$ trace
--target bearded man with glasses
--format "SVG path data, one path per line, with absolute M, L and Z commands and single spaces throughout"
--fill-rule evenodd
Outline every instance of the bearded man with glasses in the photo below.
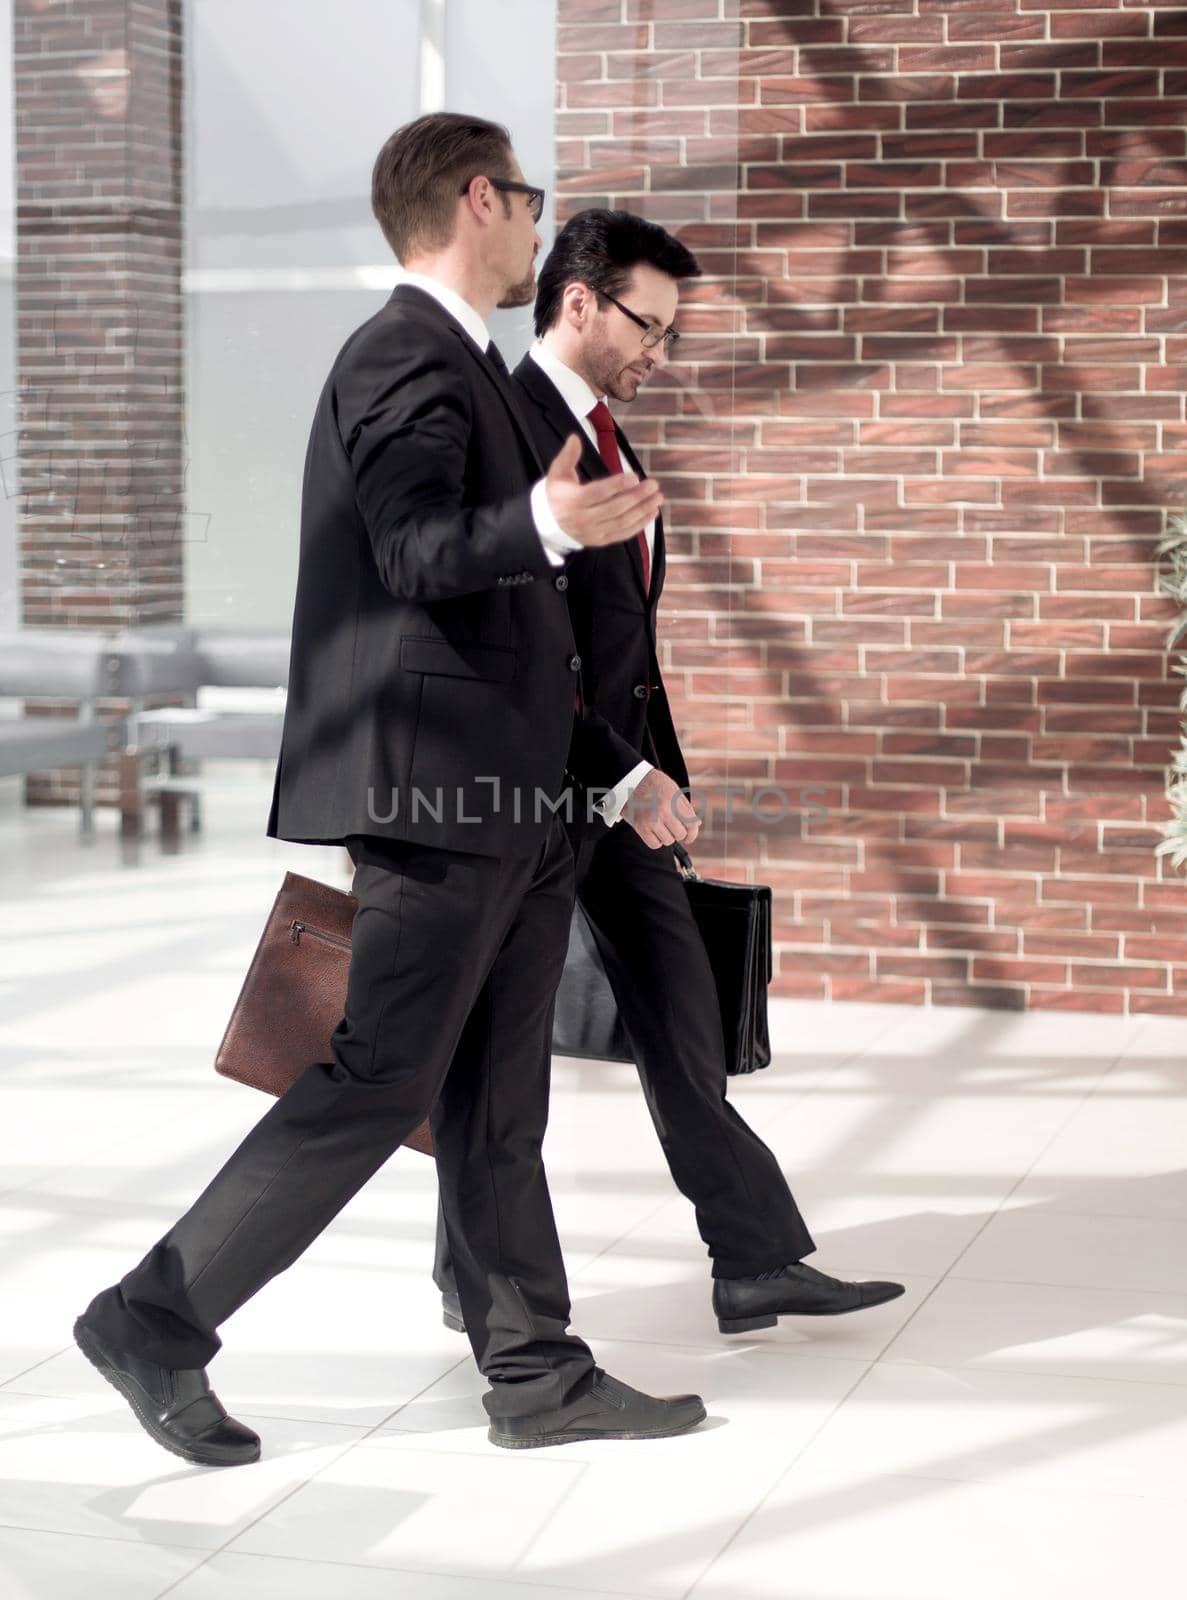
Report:
M 590 794 L 609 791 L 596 805 L 575 807 L 576 893 L 592 927 L 633 1050 L 646 1101 L 673 1178 L 692 1206 L 713 1267 L 712 1304 L 723 1334 L 775 1326 L 780 1316 L 828 1316 L 867 1309 L 902 1295 L 903 1285 L 887 1281 L 844 1282 L 805 1263 L 815 1246 L 775 1156 L 726 1099 L 725 1053 L 713 975 L 673 859 L 675 844 L 691 845 L 700 826 L 687 795 L 689 778 L 663 685 L 656 647 L 656 619 L 665 566 L 663 521 L 659 514 L 641 523 L 636 539 L 575 556 L 567 573 L 569 601 L 582 668 L 584 704 L 569 757 L 569 771 Z M 701 271 L 691 253 L 662 227 L 626 212 L 592 209 L 576 214 L 562 229 L 540 274 L 534 313 L 537 340 L 513 374 L 542 459 L 552 460 L 577 426 L 584 434 L 579 474 L 590 482 L 611 481 L 624 469 L 646 476 L 606 400 L 629 403 L 675 349 L 679 284 Z M 440 1223 L 435 1274 L 447 1324 L 460 1328 L 464 1320 L 453 1277 L 448 1229 Z

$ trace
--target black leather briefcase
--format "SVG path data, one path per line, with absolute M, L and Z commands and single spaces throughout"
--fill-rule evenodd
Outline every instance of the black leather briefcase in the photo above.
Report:
M 772 971 L 771 888 L 700 878 L 681 845 L 674 848 L 690 905 L 712 967 L 722 1020 L 727 1073 L 737 1076 L 769 1065 L 771 1058 L 767 1010 L 768 986 Z M 552 1044 L 554 1053 L 591 1059 L 635 1061 L 589 922 L 579 904 L 574 908 L 567 958 L 556 998 Z

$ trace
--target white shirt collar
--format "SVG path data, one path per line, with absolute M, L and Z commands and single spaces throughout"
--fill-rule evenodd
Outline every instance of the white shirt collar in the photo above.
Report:
M 598 396 L 580 375 L 570 368 L 548 349 L 542 341 L 536 340 L 530 348 L 529 354 L 551 380 L 576 417 L 586 419 L 592 409 L 605 396 Z
M 401 269 L 397 277 L 397 285 L 405 284 L 418 288 L 433 298 L 451 315 L 457 320 L 480 350 L 485 353 L 490 341 L 489 332 L 483 319 L 473 307 L 452 289 L 429 276 Z

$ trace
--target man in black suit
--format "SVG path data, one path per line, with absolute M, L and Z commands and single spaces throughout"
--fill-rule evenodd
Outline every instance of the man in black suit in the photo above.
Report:
M 674 843 L 691 844 L 700 826 L 687 796 L 689 779 L 663 686 L 656 647 L 656 615 L 665 569 L 663 523 L 657 512 L 632 541 L 586 552 L 572 561 L 567 592 L 583 669 L 584 711 L 570 753 L 569 770 L 591 796 L 602 791 L 601 819 L 578 807 L 577 894 L 595 935 L 636 1059 L 644 1094 L 674 1180 L 693 1205 L 713 1266 L 713 1305 L 722 1333 L 774 1326 L 781 1315 L 831 1315 L 875 1306 L 904 1292 L 896 1282 L 843 1282 L 803 1263 L 815 1247 L 775 1157 L 727 1101 L 724 1047 L 713 977 L 672 856 Z M 542 460 L 551 460 L 578 425 L 585 435 L 578 472 L 589 482 L 605 481 L 622 463 L 645 481 L 643 469 L 604 401 L 630 402 L 679 337 L 673 328 L 679 281 L 700 273 L 693 255 L 661 227 L 625 212 L 592 209 L 574 216 L 559 234 L 540 275 L 534 314 L 537 340 L 513 374 Z M 435 1273 L 450 1326 L 463 1323 L 449 1266 L 452 1230 L 440 1225 Z
M 655 487 L 632 478 L 583 485 L 574 470 L 580 443 L 569 440 L 545 475 L 484 319 L 495 306 L 530 303 L 543 192 L 525 183 L 505 129 L 474 118 L 436 113 L 397 130 L 375 161 L 372 207 L 406 274 L 385 307 L 349 337 L 317 404 L 306 460 L 288 702 L 267 833 L 293 841 L 346 844 L 354 862 L 355 915 L 345 1012 L 326 1060 L 309 1066 L 259 1122 L 186 1214 L 123 1280 L 98 1294 L 75 1325 L 77 1342 L 160 1444 L 191 1461 L 224 1466 L 257 1458 L 259 1437 L 226 1414 L 204 1375 L 224 1319 L 299 1255 L 430 1110 L 445 1212 L 456 1249 L 458 1289 L 476 1361 L 487 1379 L 491 1440 L 508 1448 L 547 1445 L 578 1438 L 662 1436 L 695 1426 L 706 1414 L 698 1396 L 652 1399 L 607 1376 L 568 1328 L 569 1300 L 540 1152 L 546 1117 L 550 1021 L 573 896 L 572 852 L 552 808 L 563 786 L 580 667 L 563 592 L 565 553 L 626 538 L 661 502 Z

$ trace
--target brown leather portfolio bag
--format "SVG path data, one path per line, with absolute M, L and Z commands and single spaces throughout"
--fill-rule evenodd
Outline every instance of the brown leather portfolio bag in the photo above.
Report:
M 214 1066 L 220 1074 L 275 1095 L 282 1094 L 309 1064 L 333 1060 L 329 1041 L 344 1012 L 353 918 L 358 903 L 353 895 L 290 871 L 285 874 L 217 1053 Z M 403 1142 L 409 1147 L 432 1156 L 433 1146 L 427 1120 L 416 1127 Z

